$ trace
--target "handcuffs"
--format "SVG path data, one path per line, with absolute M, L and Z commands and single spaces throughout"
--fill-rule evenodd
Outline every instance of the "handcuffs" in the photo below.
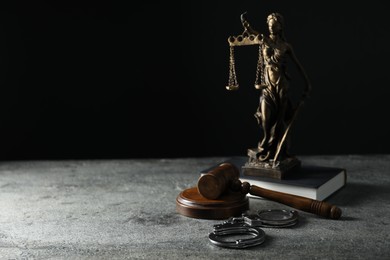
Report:
M 293 210 L 290 211 L 286 210 L 265 210 L 263 211 L 259 211 L 255 214 L 249 214 L 245 213 L 240 217 L 232 217 L 222 223 L 213 226 L 213 231 L 209 235 L 210 242 L 218 246 L 222 247 L 239 249 L 256 246 L 261 244 L 265 241 L 266 235 L 264 231 L 260 228 L 282 228 L 294 226 L 298 221 L 298 212 Z M 229 240 L 228 237 L 237 237 L 239 234 L 246 238 L 241 238 L 234 240 Z

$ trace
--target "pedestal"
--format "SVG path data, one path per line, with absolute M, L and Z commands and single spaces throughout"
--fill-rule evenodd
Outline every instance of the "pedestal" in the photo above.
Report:
M 285 158 L 280 161 L 273 162 L 273 160 L 261 161 L 256 158 L 256 153 L 257 149 L 248 149 L 248 162 L 242 166 L 242 171 L 243 175 L 248 176 L 259 176 L 277 179 L 283 179 L 300 169 L 301 165 L 301 161 L 295 157 L 291 157 Z
M 176 199 L 176 206 L 177 212 L 182 215 L 194 218 L 207 219 L 226 219 L 233 216 L 239 216 L 246 211 L 249 210 L 249 200 L 246 195 L 242 194 L 239 192 L 229 192 L 222 195 L 217 199 L 213 200 L 207 199 L 200 195 L 196 186 L 192 188 L 186 189 L 179 194 Z

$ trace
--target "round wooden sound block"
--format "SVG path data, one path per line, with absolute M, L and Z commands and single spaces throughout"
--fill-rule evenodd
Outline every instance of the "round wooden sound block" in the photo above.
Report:
M 226 219 L 233 216 L 239 216 L 244 212 L 249 209 L 249 199 L 243 194 L 239 192 L 231 192 L 221 195 L 220 198 L 211 200 L 205 198 L 199 194 L 197 187 L 192 187 L 184 190 L 177 196 L 176 201 L 176 208 L 178 212 L 182 215 L 194 218 L 207 219 Z

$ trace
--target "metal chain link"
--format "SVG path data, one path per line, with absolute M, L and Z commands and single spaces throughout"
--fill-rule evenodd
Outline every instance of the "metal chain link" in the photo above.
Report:
M 232 46 L 230 46 L 230 53 L 229 76 L 228 87 L 233 88 L 238 88 L 238 84 L 236 72 L 235 66 L 235 62 L 234 47 Z
M 260 44 L 259 46 L 259 50 L 258 61 L 256 71 L 255 86 L 260 85 L 264 85 L 265 85 L 264 74 L 264 64 L 262 52 L 262 48 Z M 260 84 L 259 83 L 259 75 L 260 77 Z

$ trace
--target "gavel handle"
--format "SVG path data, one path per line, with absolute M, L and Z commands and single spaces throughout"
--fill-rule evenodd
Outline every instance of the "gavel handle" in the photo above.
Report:
M 254 185 L 250 185 L 249 194 L 256 196 L 258 196 L 290 206 L 297 209 L 319 215 L 326 218 L 337 219 L 341 217 L 342 212 L 340 208 L 329 203 L 322 201 L 315 200 L 299 196 L 273 191 L 266 189 Z

